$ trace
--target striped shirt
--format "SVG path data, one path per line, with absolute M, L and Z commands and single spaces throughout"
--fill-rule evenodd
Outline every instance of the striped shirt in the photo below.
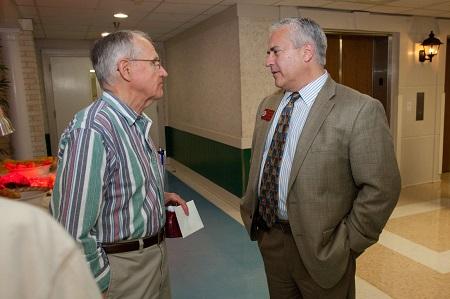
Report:
M 282 220 L 287 220 L 288 218 L 286 205 L 287 195 L 287 189 L 292 165 L 297 145 L 299 139 L 304 125 L 307 119 L 310 110 L 319 92 L 325 83 L 328 77 L 328 73 L 325 70 L 325 73 L 298 91 L 301 97 L 295 102 L 290 121 L 288 130 L 287 137 L 281 164 L 279 177 L 278 192 L 278 218 Z M 258 189 L 259 191 L 264 166 L 277 123 L 281 113 L 284 108 L 288 103 L 292 92 L 285 92 L 276 112 L 270 129 L 268 133 L 264 149 L 263 158 L 261 164 L 261 168 Z
M 164 203 L 163 169 L 158 159 L 155 148 L 149 136 L 151 121 L 145 114 L 139 115 L 126 105 L 109 94 L 104 92 L 101 98 L 77 114 L 62 135 L 59 146 L 57 174 L 50 207 L 53 215 L 82 246 L 88 263 L 101 290 L 104 291 L 108 288 L 110 277 L 109 263 L 105 253 L 101 247 L 101 243 L 112 243 L 123 240 L 136 239 L 157 234 L 165 222 Z

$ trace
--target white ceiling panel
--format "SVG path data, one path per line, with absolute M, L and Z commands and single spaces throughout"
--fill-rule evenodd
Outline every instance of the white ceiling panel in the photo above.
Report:
M 97 36 L 104 31 L 115 31 L 113 22 L 120 22 L 119 29 L 140 29 L 149 32 L 154 39 L 160 38 L 165 39 L 195 25 L 235 4 L 250 4 L 272 6 L 290 6 L 313 7 L 353 11 L 365 11 L 376 13 L 397 14 L 440 17 L 450 19 L 450 0 L 348 0 L 344 1 L 336 0 L 7 0 L 16 5 L 21 18 L 32 18 L 35 28 L 35 36 L 46 38 L 60 38 L 65 34 L 64 38 L 75 39 L 90 39 Z M 128 19 L 116 19 L 111 15 L 119 11 L 129 14 Z
M 107 20 L 111 22 L 111 23 L 115 21 L 124 22 L 137 22 L 141 20 L 146 16 L 147 16 L 148 12 L 144 10 L 138 10 L 130 11 L 116 10 L 113 8 L 105 8 L 103 9 L 98 9 L 93 12 L 96 19 Z M 128 17 L 129 18 L 122 19 L 116 18 L 112 15 L 117 12 L 127 13 Z
M 397 6 L 414 8 L 418 8 L 425 7 L 435 4 L 445 2 L 441 0 L 429 0 L 425 1 L 421 0 L 396 0 L 389 4 L 389 5 L 393 6 Z
M 120 10 L 126 13 L 129 12 L 137 11 L 137 10 L 141 11 L 148 12 L 152 10 L 158 6 L 161 5 L 161 2 L 138 2 L 119 0 L 99 0 L 99 3 L 97 7 L 99 9 L 110 9 L 116 11 Z
M 163 2 L 169 3 L 188 4 L 199 4 L 214 5 L 219 3 L 223 1 L 221 0 L 167 0 Z
M 280 0 L 224 0 L 224 1 L 220 3 L 223 5 L 241 4 L 245 4 L 264 5 L 277 5 L 278 2 L 280 2 Z
M 46 32 L 57 31 L 61 31 L 61 26 L 57 25 L 49 24 L 42 24 L 40 27 Z M 88 25 L 78 24 L 73 24 L 70 26 L 70 30 L 73 31 L 81 32 L 85 32 L 87 31 L 89 27 Z
M 204 21 L 214 16 L 211 15 L 204 14 L 196 17 L 188 22 L 182 25 L 185 27 L 189 27 L 188 28 L 193 26 Z
M 175 3 L 171 3 L 163 2 L 159 7 L 155 9 L 155 12 L 160 13 L 179 14 L 177 13 L 196 14 L 200 14 L 204 12 L 210 8 L 212 6 L 200 4 L 189 4 Z
M 36 2 L 38 6 L 49 7 L 53 7 L 72 8 L 95 8 L 97 5 L 98 0 L 36 0 Z
M 407 14 L 407 11 L 411 10 L 411 8 L 404 7 L 388 6 L 374 6 L 366 9 L 368 10 L 366 11 L 373 12 L 383 13 L 392 14 Z
M 93 17 L 88 15 L 81 16 L 71 15 L 64 16 L 59 15 L 61 16 L 56 16 L 40 18 L 42 24 L 48 24 L 59 25 L 62 31 L 64 29 L 70 29 L 71 25 L 73 24 L 84 23 L 91 24 L 93 19 Z M 33 20 L 35 20 L 34 17 Z
M 447 2 L 434 5 L 433 6 L 432 8 L 435 9 L 443 11 L 449 11 L 450 13 L 450 1 L 447 1 Z
M 86 32 L 82 32 L 66 30 L 59 30 L 55 31 L 51 31 L 45 32 L 46 37 L 49 38 L 50 35 L 52 37 L 50 38 L 59 39 L 84 39 L 86 34 Z
M 437 15 L 442 14 L 442 12 L 438 10 L 434 10 L 421 8 L 422 9 L 413 9 L 408 11 L 408 14 L 422 16 Z
M 203 14 L 212 15 L 218 14 L 219 13 L 227 9 L 232 6 L 220 5 L 216 5 L 218 6 L 214 6 L 208 9 L 207 11 L 203 12 Z
M 158 13 L 152 13 L 148 15 L 140 22 L 153 21 L 169 21 L 185 23 L 193 19 L 193 18 L 198 15 L 192 14 L 178 14 Z
M 147 21 L 139 23 L 136 27 L 137 28 L 147 27 L 156 28 L 167 30 L 174 29 L 172 28 L 177 27 L 183 24 L 183 22 L 176 22 L 168 21 L 170 22 L 163 21 L 147 20 Z
M 342 2 L 336 3 L 338 2 L 333 2 L 330 4 L 325 5 L 322 7 L 324 7 L 332 9 L 349 10 L 350 11 L 362 10 L 366 10 L 369 8 L 374 6 L 373 4 L 357 3 Z
M 389 4 L 396 1 L 397 0 L 347 0 L 343 1 L 339 0 L 333 0 L 331 1 L 339 2 L 343 2 L 360 3 L 365 4 L 380 5 L 384 5 Z
M 321 7 L 328 4 L 334 3 L 336 3 L 330 0 L 284 0 L 278 2 L 277 5 L 290 6 L 298 6 L 317 7 Z
M 64 17 L 70 16 L 74 17 L 78 17 L 82 18 L 87 15 L 89 16 L 93 16 L 95 10 L 93 9 L 71 8 L 64 8 L 58 7 L 60 8 L 52 7 L 38 7 L 38 12 L 40 16 L 44 18 L 49 17 L 53 17 L 57 16 Z
M 440 15 L 439 16 L 439 17 L 448 18 L 450 19 L 450 12 L 447 12 L 443 13 Z

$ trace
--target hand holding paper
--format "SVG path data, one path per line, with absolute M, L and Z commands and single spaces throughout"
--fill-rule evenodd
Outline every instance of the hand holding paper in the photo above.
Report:
M 184 238 L 197 231 L 204 227 L 204 226 L 200 217 L 197 209 L 195 205 L 194 201 L 190 200 L 187 204 L 189 211 L 188 217 L 184 212 L 181 206 L 177 206 L 175 209 L 177 219 L 183 238 Z

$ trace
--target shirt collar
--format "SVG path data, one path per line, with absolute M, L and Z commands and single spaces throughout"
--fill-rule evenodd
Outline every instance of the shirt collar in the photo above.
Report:
M 325 83 L 328 77 L 328 72 L 325 70 L 323 74 L 313 81 L 309 83 L 298 91 L 300 95 L 302 100 L 309 106 L 311 106 L 314 102 L 317 95 Z M 286 92 L 285 94 L 285 98 L 289 98 L 290 96 L 293 92 Z
M 139 115 L 132 109 L 121 101 L 115 96 L 110 93 L 103 91 L 102 96 L 102 100 L 109 104 L 113 110 L 122 115 L 127 121 L 130 126 L 131 126 L 136 123 L 137 120 L 141 118 L 147 121 L 150 125 L 152 124 L 152 120 L 144 113 L 140 115 Z

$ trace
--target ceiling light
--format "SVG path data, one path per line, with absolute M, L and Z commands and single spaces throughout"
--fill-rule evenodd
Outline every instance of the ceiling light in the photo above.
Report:
M 120 13 L 115 13 L 113 16 L 117 18 L 127 18 L 128 16 L 127 14 L 119 12 Z
M 89 72 L 91 73 L 95 73 L 95 70 L 94 69 L 90 69 Z
M 101 36 L 104 37 L 110 34 L 109 32 L 105 32 L 101 33 Z

